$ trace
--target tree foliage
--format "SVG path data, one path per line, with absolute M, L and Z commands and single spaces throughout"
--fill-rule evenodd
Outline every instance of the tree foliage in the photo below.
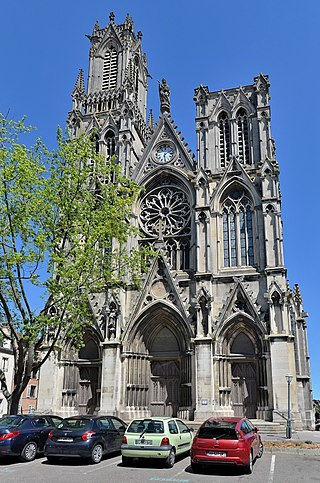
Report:
M 0 116 L 0 332 L 3 338 L 10 340 L 13 350 L 15 362 L 14 385 L 13 392 L 7 386 L 4 375 L 0 370 L 0 379 L 4 393 L 11 405 L 11 412 L 17 412 L 19 399 L 30 378 L 31 372 L 38 369 L 54 348 L 57 340 L 62 337 L 80 341 L 90 317 L 88 299 L 90 294 L 102 292 L 111 287 L 119 287 L 132 283 L 138 283 L 144 257 L 138 248 L 128 252 L 126 242 L 129 236 L 137 236 L 137 230 L 130 221 L 132 205 L 136 202 L 140 189 L 133 181 L 123 176 L 121 167 L 114 158 L 106 162 L 106 158 L 96 152 L 94 143 L 84 135 L 71 140 L 58 131 L 57 149 L 50 152 L 39 138 L 30 148 L 21 142 L 34 129 L 25 124 L 25 118 L 17 122 Z M 34 293 L 39 294 L 39 300 L 34 300 Z M 41 355 L 46 346 L 45 357 Z M 44 298 L 40 300 L 41 291 Z

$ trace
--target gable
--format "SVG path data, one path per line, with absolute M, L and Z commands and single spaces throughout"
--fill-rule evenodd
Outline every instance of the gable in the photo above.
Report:
M 165 169 L 173 169 L 182 172 L 187 171 L 192 172 L 195 168 L 195 163 L 190 151 L 187 146 L 173 122 L 169 116 L 164 114 L 157 125 L 153 135 L 143 153 L 140 160 L 136 165 L 133 175 L 133 179 L 141 184 L 144 178 L 149 176 L 153 171 Z

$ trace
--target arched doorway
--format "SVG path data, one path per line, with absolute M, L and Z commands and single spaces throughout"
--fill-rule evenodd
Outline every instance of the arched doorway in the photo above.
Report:
M 177 416 L 184 417 L 192 410 L 191 391 L 191 352 L 189 348 L 190 338 L 186 328 L 187 326 L 175 312 L 163 304 L 157 304 L 157 306 L 145 313 L 135 325 L 131 332 L 127 336 L 125 342 L 125 350 L 123 355 L 125 360 L 126 384 L 125 404 L 131 415 L 139 414 L 157 416 Z
M 79 414 L 95 414 L 98 412 L 100 405 L 101 367 L 101 358 L 98 345 L 90 333 L 85 335 L 85 345 L 80 350 L 78 354 L 78 360 L 77 364 L 79 372 L 78 401 L 78 408 Z
M 240 417 L 245 416 L 249 418 L 256 418 L 257 404 L 257 365 L 255 348 L 251 339 L 245 332 L 239 332 L 233 340 L 230 346 L 231 372 L 232 383 L 231 392 L 231 398 L 234 415 Z
M 162 327 L 155 336 L 154 340 L 150 349 L 150 354 L 152 355 L 151 368 L 150 410 L 152 416 L 172 416 L 176 417 L 180 403 L 180 351 L 178 342 L 174 334 L 166 327 Z

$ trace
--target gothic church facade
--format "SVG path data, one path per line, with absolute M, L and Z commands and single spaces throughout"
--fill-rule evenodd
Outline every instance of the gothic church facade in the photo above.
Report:
M 51 410 L 64 416 L 81 413 L 115 414 L 127 420 L 136 416 L 166 415 L 198 420 L 214 415 L 219 416 L 244 415 L 269 421 L 281 419 L 280 414 L 287 414 L 287 374 L 293 375 L 290 391 L 295 428 L 310 428 L 312 424 L 312 400 L 305 314 L 299 287 L 289 288 L 284 264 L 279 169 L 270 128 L 269 77 L 261 74 L 254 78 L 251 85 L 214 92 L 201 85 L 195 90 L 197 157 L 190 152 L 170 114 L 170 91 L 165 79 L 159 84 L 161 116 L 155 125 L 152 112 L 146 118 L 148 75 L 141 32 L 135 33 L 132 20 L 128 15 L 123 24 L 117 24 L 111 12 L 106 28 L 101 28 L 97 22 L 89 39 L 91 44 L 87 88 L 81 69 L 72 93 L 73 104 L 68 120 L 73 135 L 95 133 L 96 149 L 107 157 L 116 154 L 125 174 L 144 187 L 139 203 L 133 207 L 132 221 L 143 233 L 141 240 L 129 240 L 128 248 L 136 243 L 150 243 L 160 252 L 142 281 L 142 287 L 94 295 L 91 301 L 92 325 L 85 335 L 85 346 L 77 353 L 67 347 L 43 367 L 39 387 L 38 410 Z

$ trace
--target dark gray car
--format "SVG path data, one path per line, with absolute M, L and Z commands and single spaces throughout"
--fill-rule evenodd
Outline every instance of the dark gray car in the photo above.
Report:
M 104 454 L 120 451 L 122 440 L 127 424 L 120 419 L 113 416 L 101 416 L 97 417 L 87 416 L 75 416 L 63 420 L 58 426 L 58 428 L 50 432 L 45 448 L 44 454 L 50 462 L 56 462 L 58 458 L 65 457 L 75 457 L 86 458 L 93 463 L 99 463 Z

